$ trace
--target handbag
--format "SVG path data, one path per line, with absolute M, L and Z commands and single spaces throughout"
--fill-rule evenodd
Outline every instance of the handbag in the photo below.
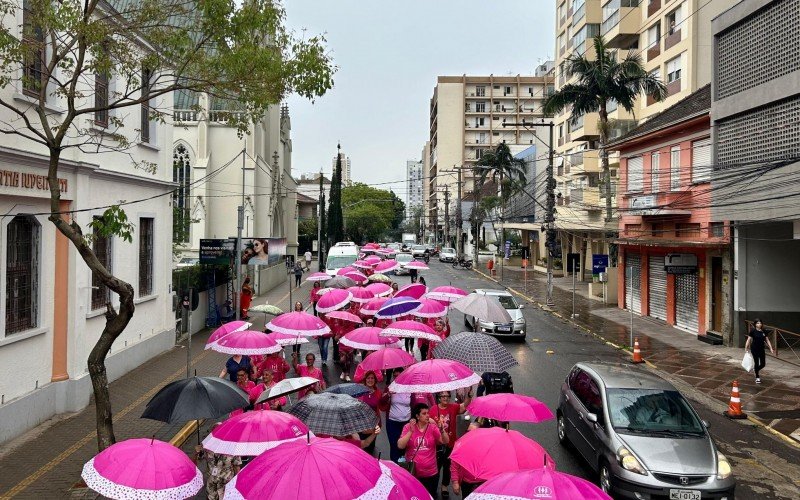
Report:
M 743 359 L 741 363 L 742 366 L 748 373 L 753 370 L 754 366 L 754 359 L 750 351 L 745 351 Z
M 428 426 L 431 424 L 427 424 L 423 433 L 422 439 L 420 440 L 414 453 L 412 456 L 411 460 L 403 462 L 398 462 L 398 466 L 399 465 L 406 470 L 412 475 L 415 475 L 415 463 L 414 461 L 419 450 L 424 441 L 425 436 L 427 432 Z

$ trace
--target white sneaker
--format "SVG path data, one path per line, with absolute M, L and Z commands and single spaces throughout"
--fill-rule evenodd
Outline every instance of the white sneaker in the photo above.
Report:
M 757 384 L 761 384 L 761 380 L 760 377 L 757 377 L 755 381 Z
M 343 380 L 344 382 L 345 378 L 345 373 L 341 373 L 340 376 L 340 380 Z
M 345 378 L 346 381 L 349 382 L 351 381 L 351 377 L 348 375 L 346 375 Z

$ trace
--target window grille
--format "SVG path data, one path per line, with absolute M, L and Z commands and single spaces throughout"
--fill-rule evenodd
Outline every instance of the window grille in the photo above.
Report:
M 140 218 L 139 231 L 139 287 L 138 289 L 140 297 L 151 295 L 153 292 L 153 277 L 154 243 L 154 218 Z
M 44 71 L 46 59 L 45 42 L 44 33 L 40 26 L 33 26 L 33 15 L 31 11 L 31 6 L 29 1 L 23 1 L 23 44 L 26 50 L 23 60 L 23 93 L 33 96 L 38 96 L 42 86 L 46 84 Z
M 20 215 L 13 218 L 7 228 L 6 289 L 5 331 L 7 335 L 24 331 L 36 327 L 38 322 L 39 259 L 40 245 L 40 226 L 33 217 Z
M 184 243 L 188 241 L 191 221 L 189 204 L 191 175 L 191 166 L 188 152 L 184 145 L 179 145 L 174 149 L 173 156 L 173 181 L 178 185 L 173 195 L 173 205 L 175 208 L 175 212 L 174 216 L 178 219 L 175 223 L 175 231 L 174 240 L 180 243 Z
M 95 229 L 93 240 L 93 251 L 102 265 L 110 272 L 112 272 L 112 248 L 110 238 L 106 237 L 101 237 Z M 104 308 L 110 299 L 110 291 L 101 280 L 99 274 L 92 272 L 91 309 L 92 311 Z

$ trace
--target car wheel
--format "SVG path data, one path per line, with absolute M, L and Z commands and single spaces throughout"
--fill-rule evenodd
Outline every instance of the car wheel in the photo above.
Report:
M 557 435 L 559 443 L 560 444 L 565 447 L 569 447 L 570 445 L 569 439 L 567 435 L 566 428 L 567 423 L 565 418 L 561 412 L 557 410 Z
M 608 463 L 604 461 L 600 463 L 599 472 L 599 484 L 601 488 L 604 492 L 610 496 L 612 496 L 613 490 L 611 482 L 612 477 Z

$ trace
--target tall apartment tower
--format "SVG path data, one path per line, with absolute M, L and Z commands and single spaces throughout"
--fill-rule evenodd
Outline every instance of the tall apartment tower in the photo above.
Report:
M 410 160 L 406 162 L 406 214 L 407 218 L 413 217 L 417 209 L 422 207 L 424 198 L 423 193 L 424 183 L 423 162 Z
M 667 86 L 668 96 L 663 102 L 655 102 L 650 99 L 639 99 L 632 114 L 613 103 L 608 106 L 609 117 L 613 124 L 609 139 L 619 137 L 639 123 L 668 108 L 710 82 L 712 65 L 711 20 L 739 0 L 567 0 L 556 0 L 556 90 L 575 80 L 567 74 L 568 57 L 578 54 L 594 57 L 592 39 L 601 34 L 620 59 L 631 52 L 640 56 L 646 70 L 662 79 Z M 556 175 L 558 212 L 556 225 L 561 232 L 562 252 L 583 252 L 585 263 L 591 263 L 591 254 L 608 252 L 607 233 L 616 230 L 618 221 L 605 221 L 605 197 L 597 148 L 599 140 L 598 113 L 575 117 L 566 111 L 555 117 L 557 145 Z M 611 157 L 612 190 L 610 194 L 616 207 L 616 175 L 619 159 Z
M 546 136 L 546 132 L 515 125 L 524 121 L 531 121 L 543 118 L 541 107 L 545 94 L 553 88 L 553 78 L 543 74 L 539 76 L 493 76 L 439 76 L 429 106 L 429 142 L 425 145 L 428 156 L 424 161 L 428 169 L 425 197 L 427 201 L 427 228 L 433 230 L 435 241 L 442 241 L 442 232 L 445 226 L 444 215 L 445 188 L 449 189 L 451 206 L 448 212 L 451 219 L 450 227 L 454 229 L 455 206 L 458 192 L 459 170 L 461 170 L 462 198 L 473 191 L 473 168 L 483 154 L 505 141 L 514 154 L 534 144 L 536 133 Z
M 351 172 L 351 163 L 350 159 L 347 155 L 343 153 L 339 153 L 342 157 L 342 186 L 348 186 L 352 185 Z M 336 166 L 337 157 L 335 155 L 332 160 L 332 171 L 334 171 Z

